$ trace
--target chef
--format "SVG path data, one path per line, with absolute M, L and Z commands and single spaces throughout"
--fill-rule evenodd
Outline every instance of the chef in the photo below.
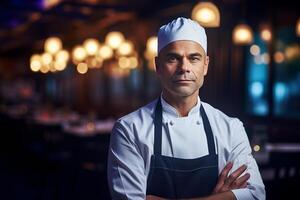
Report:
M 229 117 L 219 110 L 204 102 L 199 97 L 199 90 L 202 86 L 208 70 L 209 60 L 207 53 L 207 39 L 205 31 L 198 23 L 190 19 L 180 17 L 161 27 L 158 33 L 158 55 L 155 59 L 156 71 L 162 85 L 162 93 L 157 99 L 145 106 L 121 118 L 116 122 L 111 135 L 108 163 L 108 180 L 112 199 L 120 200 L 169 199 L 214 199 L 231 200 L 236 199 L 240 200 L 265 199 L 265 189 L 256 162 L 251 154 L 251 148 L 242 122 L 236 118 Z

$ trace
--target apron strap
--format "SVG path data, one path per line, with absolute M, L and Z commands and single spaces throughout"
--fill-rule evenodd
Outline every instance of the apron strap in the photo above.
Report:
M 159 98 L 157 102 L 156 108 L 155 111 L 154 125 L 155 130 L 154 141 L 154 155 L 161 155 L 162 137 L 162 110 L 161 99 Z
M 205 131 L 207 139 L 208 148 L 209 152 L 209 154 L 215 155 L 216 154 L 215 150 L 215 146 L 214 142 L 213 133 L 207 116 L 205 111 L 203 107 L 203 105 L 201 105 L 200 108 L 200 113 L 202 118 Z

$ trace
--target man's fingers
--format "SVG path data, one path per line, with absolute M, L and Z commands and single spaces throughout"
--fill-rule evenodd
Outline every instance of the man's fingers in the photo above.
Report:
M 219 182 L 221 182 L 223 184 L 227 177 L 229 172 L 232 168 L 233 167 L 233 163 L 231 162 L 230 162 L 227 164 L 226 165 L 222 171 L 220 175 L 218 183 Z
M 219 181 L 218 182 L 213 191 L 213 194 L 219 193 L 222 188 L 223 184 L 223 182 Z
M 248 184 L 246 181 L 240 188 L 246 188 Z
M 243 165 L 240 167 L 232 173 L 229 177 L 225 179 L 225 185 L 230 186 L 243 172 L 247 169 L 246 165 Z
M 244 188 L 246 184 L 247 187 L 247 181 L 250 177 L 250 175 L 251 174 L 247 173 L 246 174 L 242 176 L 235 181 L 234 182 L 233 184 L 232 184 L 235 189 L 240 188 Z
M 244 174 L 246 175 L 241 176 L 244 171 L 248 168 L 246 167 L 248 166 L 244 165 L 241 166 L 228 176 L 230 170 L 232 169 L 233 165 L 230 161 L 224 168 L 221 173 L 218 180 L 217 184 L 214 189 L 213 194 L 226 191 L 233 189 L 246 188 L 247 186 L 247 182 L 250 177 L 250 174 L 248 173 Z
M 146 200 L 165 200 L 162 198 L 157 196 L 151 195 L 147 195 L 146 198 Z
M 229 172 L 233 166 L 233 163 L 231 162 L 227 163 L 226 165 L 221 172 L 220 176 L 219 176 L 217 184 L 214 189 L 213 193 L 217 193 L 220 192 L 220 191 L 224 184 L 224 180 L 225 181 L 227 177 Z

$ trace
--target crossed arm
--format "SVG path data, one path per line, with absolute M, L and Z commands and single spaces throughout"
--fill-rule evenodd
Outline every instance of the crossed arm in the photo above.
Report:
M 245 188 L 247 185 L 247 181 L 250 177 L 250 174 L 247 173 L 243 175 L 241 174 L 248 168 L 244 165 L 240 166 L 239 168 L 229 175 L 229 171 L 232 169 L 233 165 L 230 161 L 224 168 L 221 173 L 218 180 L 217 184 L 214 189 L 212 194 L 209 196 L 200 198 L 186 199 L 180 199 L 183 200 L 220 200 L 218 199 L 227 200 L 234 200 L 236 199 L 234 195 L 231 191 L 233 189 Z M 166 199 L 162 198 L 154 196 L 148 196 L 147 195 L 146 200 L 164 200 Z
M 202 198 L 202 200 L 225 199 L 232 200 L 236 198 L 241 199 L 256 199 L 265 200 L 265 195 L 264 186 L 255 161 L 251 156 L 251 148 L 248 141 L 247 136 L 241 124 L 237 122 L 232 128 L 237 136 L 231 140 L 230 156 L 226 160 L 235 162 L 233 167 L 233 163 L 228 163 L 220 173 L 218 181 L 212 194 L 209 196 Z M 130 131 L 126 129 L 123 125 L 119 124 L 114 128 L 114 132 L 111 136 L 111 147 L 109 152 L 108 167 L 108 180 L 112 197 L 112 199 L 137 199 L 141 200 L 145 198 L 147 180 L 145 174 L 145 158 L 137 147 L 132 137 L 128 134 Z M 230 174 L 229 173 L 232 168 L 244 164 L 242 163 L 247 163 L 249 174 L 242 175 L 246 168 L 244 165 Z M 147 196 L 146 200 L 150 200 L 154 197 Z

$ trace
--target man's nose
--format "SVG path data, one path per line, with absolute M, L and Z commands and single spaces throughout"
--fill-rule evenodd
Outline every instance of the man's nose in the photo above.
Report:
M 188 59 L 187 58 L 183 58 L 180 64 L 179 68 L 181 72 L 186 72 L 184 73 L 189 72 L 190 72 L 190 63 Z

